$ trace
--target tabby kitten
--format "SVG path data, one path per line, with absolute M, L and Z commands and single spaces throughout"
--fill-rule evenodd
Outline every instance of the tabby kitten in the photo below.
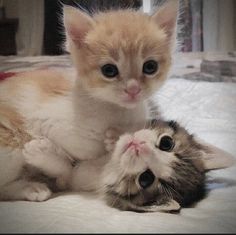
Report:
M 90 163 L 83 162 L 73 169 L 71 184 L 71 189 L 75 191 L 88 190 L 98 190 L 104 198 L 108 205 L 124 210 L 129 210 L 139 212 L 150 212 L 161 211 L 166 212 L 175 211 L 179 211 L 181 207 L 185 207 L 190 206 L 201 199 L 205 196 L 205 172 L 212 169 L 224 168 L 231 165 L 228 158 L 224 155 L 218 156 L 211 154 L 211 150 L 205 145 L 201 143 L 185 129 L 175 122 L 167 122 L 159 120 L 153 120 L 150 128 L 141 130 L 134 133 L 126 134 L 122 135 L 117 142 L 111 156 L 106 156 L 102 159 L 94 160 Z

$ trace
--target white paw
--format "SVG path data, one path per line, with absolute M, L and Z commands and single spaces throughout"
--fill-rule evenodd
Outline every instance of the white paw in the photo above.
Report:
M 119 138 L 120 133 L 117 129 L 113 128 L 109 128 L 105 133 L 105 141 L 104 139 L 105 148 L 108 152 L 112 152 L 114 150 L 115 146 L 116 143 Z
M 50 190 L 45 184 L 33 182 L 34 183 L 28 183 L 30 184 L 26 186 L 24 190 L 25 199 L 29 201 L 33 201 L 38 202 L 44 201 L 50 198 L 51 194 L 52 194 Z
M 26 162 L 31 165 L 37 166 L 37 164 L 42 162 L 48 154 L 49 153 L 53 152 L 54 148 L 53 149 L 53 144 L 47 139 L 44 138 L 40 139 L 36 139 L 29 142 L 25 144 L 23 151 L 23 154 Z

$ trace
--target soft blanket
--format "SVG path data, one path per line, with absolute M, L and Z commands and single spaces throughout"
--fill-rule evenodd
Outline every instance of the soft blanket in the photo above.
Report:
M 208 196 L 191 208 L 181 209 L 180 214 L 150 213 L 138 213 L 118 210 L 107 206 L 98 196 L 85 193 L 69 193 L 57 195 L 53 198 L 44 202 L 0 202 L 0 233 L 7 233 L 13 232 L 24 233 L 111 233 L 232 233 L 236 233 L 236 166 L 227 169 L 212 171 L 208 173 L 207 187 L 209 191 Z M 193 54 L 188 55 L 182 54 L 177 56 L 169 79 L 162 89 L 154 96 L 154 100 L 158 103 L 165 118 L 177 120 L 190 131 L 204 140 L 221 148 L 236 157 L 236 88 L 235 77 L 206 74 L 201 71 L 201 65 L 203 58 L 211 60 L 207 54 Z M 9 73 L 44 68 L 66 70 L 71 68 L 71 63 L 67 54 L 62 56 L 24 57 L 0 57 L 0 72 L 2 72 L 2 79 L 6 79 Z M 213 58 L 222 59 L 226 55 L 219 54 Z
M 108 206 L 99 198 L 95 195 L 84 193 L 69 193 L 57 195 L 53 198 L 44 202 L 0 202 L 0 232 L 39 233 L 47 232 L 52 233 L 61 233 L 65 232 L 78 233 L 163 233 L 236 233 L 236 166 L 230 168 L 209 172 L 207 185 L 209 192 L 207 196 L 196 205 L 194 207 L 182 209 L 179 214 L 155 213 L 138 213 L 118 210 Z M 177 120 L 191 132 L 195 134 L 204 140 L 221 148 L 236 156 L 236 83 L 194 81 L 178 78 L 173 78 L 168 80 L 162 89 L 154 97 L 155 102 L 159 104 L 164 117 Z

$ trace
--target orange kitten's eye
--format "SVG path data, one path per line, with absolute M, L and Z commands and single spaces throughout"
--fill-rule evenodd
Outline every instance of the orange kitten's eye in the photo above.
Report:
M 116 77 L 119 73 L 117 66 L 112 64 L 106 64 L 102 66 L 101 69 L 103 75 L 108 78 L 112 78 Z
M 151 75 L 155 73 L 156 71 L 157 73 L 158 67 L 158 62 L 157 62 L 153 60 L 148 60 L 150 61 L 146 61 L 143 65 L 143 73 L 149 75 Z

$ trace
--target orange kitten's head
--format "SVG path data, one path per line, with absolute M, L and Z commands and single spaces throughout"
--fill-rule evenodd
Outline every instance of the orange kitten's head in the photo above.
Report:
M 133 107 L 145 99 L 150 97 L 160 86 L 166 78 L 169 68 L 171 60 L 171 45 L 174 37 L 177 13 L 178 9 L 178 1 L 174 0 L 159 9 L 154 15 L 150 16 L 143 13 L 131 10 L 126 10 L 110 11 L 96 14 L 92 17 L 77 9 L 70 7 L 64 7 L 64 22 L 66 30 L 68 48 L 78 72 L 81 83 L 90 95 L 98 99 L 114 103 L 127 108 Z

